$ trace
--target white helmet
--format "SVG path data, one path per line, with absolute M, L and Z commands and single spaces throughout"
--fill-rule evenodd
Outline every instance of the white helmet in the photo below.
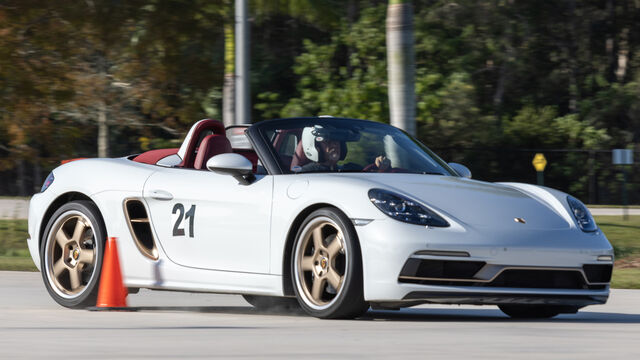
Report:
M 325 140 L 321 133 L 322 126 L 316 125 L 312 127 L 305 127 L 302 132 L 302 138 L 301 140 L 304 153 L 307 158 L 312 161 L 317 162 L 319 161 L 319 154 L 318 150 L 316 146 L 316 141 L 320 142 Z

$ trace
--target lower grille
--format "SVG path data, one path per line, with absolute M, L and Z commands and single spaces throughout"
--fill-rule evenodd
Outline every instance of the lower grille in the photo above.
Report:
M 587 289 L 588 287 L 582 275 L 579 271 L 538 270 L 524 270 L 513 269 L 503 271 L 498 277 L 491 282 L 486 284 L 487 287 L 504 287 L 527 288 L 573 289 Z
M 485 265 L 485 262 L 477 261 L 459 261 L 437 260 L 427 260 L 410 258 L 405 264 L 401 272 L 400 277 L 407 277 L 431 278 L 446 279 L 468 279 L 473 278 L 476 273 Z
M 596 264 L 587 264 L 583 266 L 584 272 L 589 282 L 594 283 L 607 283 L 611 281 L 612 271 L 613 265 L 609 264 L 604 265 Z
M 601 290 L 606 288 L 606 283 L 610 282 L 611 272 L 611 265 L 585 265 L 583 268 L 585 275 L 579 270 L 547 269 L 520 269 L 516 268 L 506 269 L 498 274 L 492 281 L 474 278 L 476 274 L 484 266 L 486 262 L 470 261 L 458 261 L 419 259 L 411 258 L 405 264 L 398 279 L 399 283 L 410 283 L 426 285 L 456 286 L 492 287 L 515 288 L 575 289 Z M 589 279 L 589 283 L 585 280 L 585 276 Z

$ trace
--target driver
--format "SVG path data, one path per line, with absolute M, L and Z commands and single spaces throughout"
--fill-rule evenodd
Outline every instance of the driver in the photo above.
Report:
M 303 171 L 307 172 L 320 171 L 337 171 L 338 167 L 337 163 L 346 156 L 346 147 L 345 143 L 332 137 L 331 131 L 319 125 L 304 128 L 302 134 L 302 144 L 305 155 L 311 162 L 301 167 Z

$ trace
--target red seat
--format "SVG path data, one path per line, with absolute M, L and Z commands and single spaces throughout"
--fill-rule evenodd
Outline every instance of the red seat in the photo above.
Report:
M 225 135 L 221 135 L 213 134 L 207 136 L 201 141 L 194 163 L 194 169 L 206 169 L 206 164 L 209 159 L 214 156 L 220 154 L 233 152 L 230 142 Z
M 297 166 L 301 167 L 310 162 L 312 161 L 307 158 L 307 157 L 304 152 L 302 142 L 301 140 L 297 145 L 292 160 L 290 164 L 290 169 L 292 169 Z
M 181 164 L 178 166 L 184 168 L 194 168 L 194 164 L 195 160 L 197 147 L 198 147 L 201 134 L 206 131 L 210 131 L 216 134 L 225 134 L 225 129 L 223 123 L 217 120 L 207 119 L 203 119 L 195 124 L 190 131 L 191 137 L 186 147 Z M 206 167 L 206 160 L 204 165 Z

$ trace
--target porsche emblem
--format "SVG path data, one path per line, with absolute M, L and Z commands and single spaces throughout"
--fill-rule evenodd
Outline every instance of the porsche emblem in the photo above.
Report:
M 525 224 L 526 222 L 524 218 L 520 218 L 516 217 L 515 219 L 514 217 L 514 221 L 518 223 Z

